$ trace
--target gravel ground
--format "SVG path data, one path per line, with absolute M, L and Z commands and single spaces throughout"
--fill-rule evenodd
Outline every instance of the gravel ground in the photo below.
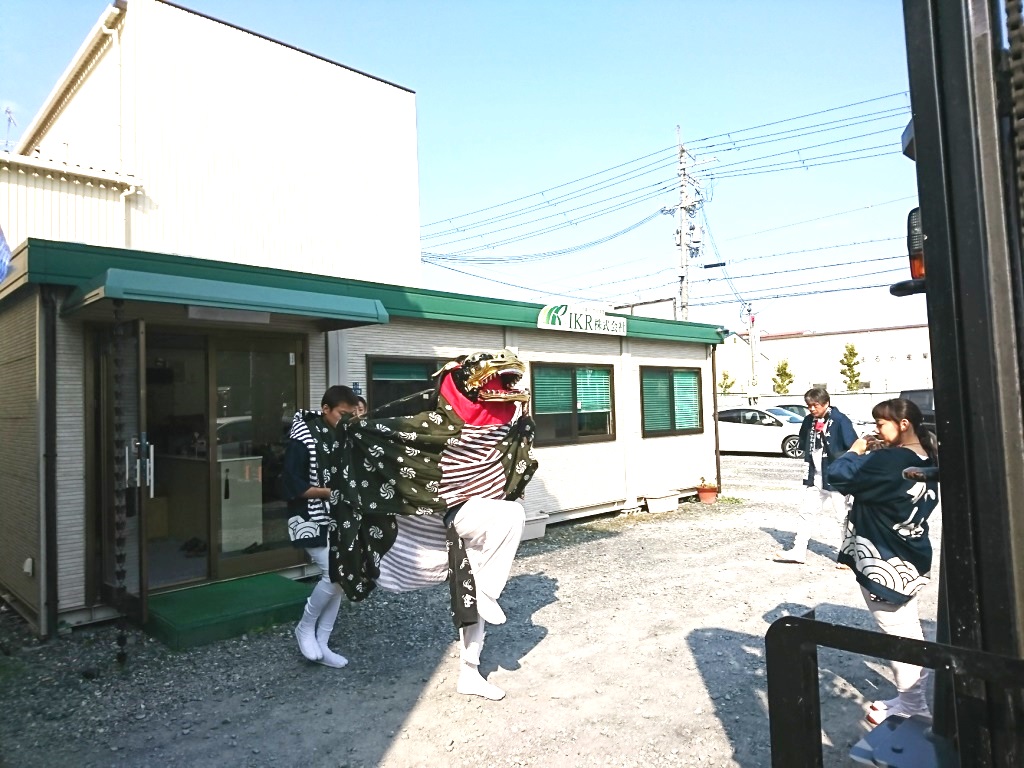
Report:
M 129 663 L 122 669 L 116 663 L 113 626 L 84 627 L 52 642 L 38 643 L 6 605 L 0 611 L 0 764 L 7 768 L 41 766 L 511 766 L 769 766 L 763 639 L 766 628 L 777 617 L 816 608 L 819 620 L 872 628 L 853 577 L 832 564 L 839 532 L 825 520 L 805 566 L 772 563 L 771 554 L 790 539 L 804 463 L 775 457 L 723 457 L 724 494 L 714 506 L 688 502 L 666 514 L 629 514 L 549 527 L 546 538 L 523 543 L 503 600 L 509 623 L 490 629 L 481 670 L 509 693 L 504 701 L 492 702 L 455 694 L 456 637 L 447 618 L 445 586 L 400 596 L 379 592 L 365 604 L 343 608 L 332 644 L 351 661 L 342 671 L 307 663 L 298 654 L 289 625 L 183 652 L 174 652 L 136 632 L 130 634 Z M 886 663 L 823 648 L 819 654 L 825 766 L 848 765 L 847 750 L 863 734 L 866 702 L 893 695 Z M 937 581 L 921 593 L 927 636 L 933 636 Z

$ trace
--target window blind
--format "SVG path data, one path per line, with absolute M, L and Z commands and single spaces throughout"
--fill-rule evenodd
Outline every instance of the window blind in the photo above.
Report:
M 534 412 L 538 414 L 571 413 L 573 408 L 572 373 L 571 369 L 536 365 L 533 372 L 533 389 L 532 396 Z
M 643 423 L 644 432 L 672 430 L 671 395 L 668 371 L 660 370 L 643 370 L 641 382 L 642 387 Z
M 579 412 L 611 412 L 611 398 L 610 371 L 605 369 L 579 368 L 576 371 L 576 398 Z
M 686 429 L 698 429 L 700 425 L 700 404 L 699 377 L 696 371 L 685 371 L 677 370 L 672 372 L 672 380 L 674 403 L 674 428 L 679 430 Z
M 436 368 L 430 365 L 422 363 L 381 362 L 373 364 L 372 373 L 374 380 L 411 381 L 429 381 Z

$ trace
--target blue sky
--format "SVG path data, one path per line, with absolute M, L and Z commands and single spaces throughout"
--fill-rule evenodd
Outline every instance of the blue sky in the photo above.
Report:
M 678 202 L 674 158 L 678 125 L 706 198 L 698 223 L 710 230 L 701 258 L 689 259 L 691 319 L 743 330 L 740 299 L 752 302 L 758 325 L 767 332 L 852 329 L 925 322 L 922 298 L 892 299 L 885 288 L 837 291 L 852 286 L 887 284 L 905 277 L 905 221 L 917 193 L 913 164 L 899 153 L 900 135 L 909 117 L 901 4 L 895 0 L 847 2 L 668 2 L 583 0 L 495 2 L 305 0 L 288 6 L 263 0 L 185 0 L 188 7 L 416 90 L 423 250 L 449 255 L 443 266 L 424 265 L 427 287 L 540 302 L 573 301 L 611 306 L 674 296 L 680 254 L 674 243 L 675 218 L 655 213 Z M 11 106 L 21 128 L 27 125 L 105 5 L 91 0 L 5 0 L 0 56 L 0 106 Z M 288 135 L 290 116 L 277 114 L 269 94 L 266 125 L 253 127 L 271 137 Z M 644 225 L 601 244 L 550 258 L 520 257 L 577 249 L 649 219 Z M 495 243 L 557 224 L 561 228 L 504 245 Z M 501 221 L 469 226 L 500 215 Z M 727 268 L 703 268 L 723 260 Z

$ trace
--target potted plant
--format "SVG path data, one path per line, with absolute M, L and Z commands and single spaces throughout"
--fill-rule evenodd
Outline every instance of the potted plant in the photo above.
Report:
M 701 477 L 700 483 L 697 487 L 697 493 L 699 500 L 703 503 L 709 504 L 713 503 L 717 500 L 718 490 L 717 485 L 706 482 L 705 478 Z

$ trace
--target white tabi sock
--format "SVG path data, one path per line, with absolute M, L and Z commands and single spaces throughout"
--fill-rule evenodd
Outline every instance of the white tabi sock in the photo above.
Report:
M 317 621 L 335 594 L 335 587 L 331 582 L 322 580 L 317 583 L 307 601 L 300 621 L 294 631 L 301 653 L 309 661 L 319 661 L 323 655 L 316 638 L 315 631 Z
M 501 689 L 485 680 L 480 674 L 477 666 L 461 660 L 457 688 L 459 694 L 480 696 L 493 701 L 499 701 L 505 697 L 505 692 Z
M 323 610 L 316 628 L 316 639 L 322 655 L 319 663 L 332 668 L 341 668 L 347 665 L 348 661 L 345 657 L 330 650 L 328 644 L 342 600 L 341 590 L 335 584 L 335 592 L 332 599 Z

